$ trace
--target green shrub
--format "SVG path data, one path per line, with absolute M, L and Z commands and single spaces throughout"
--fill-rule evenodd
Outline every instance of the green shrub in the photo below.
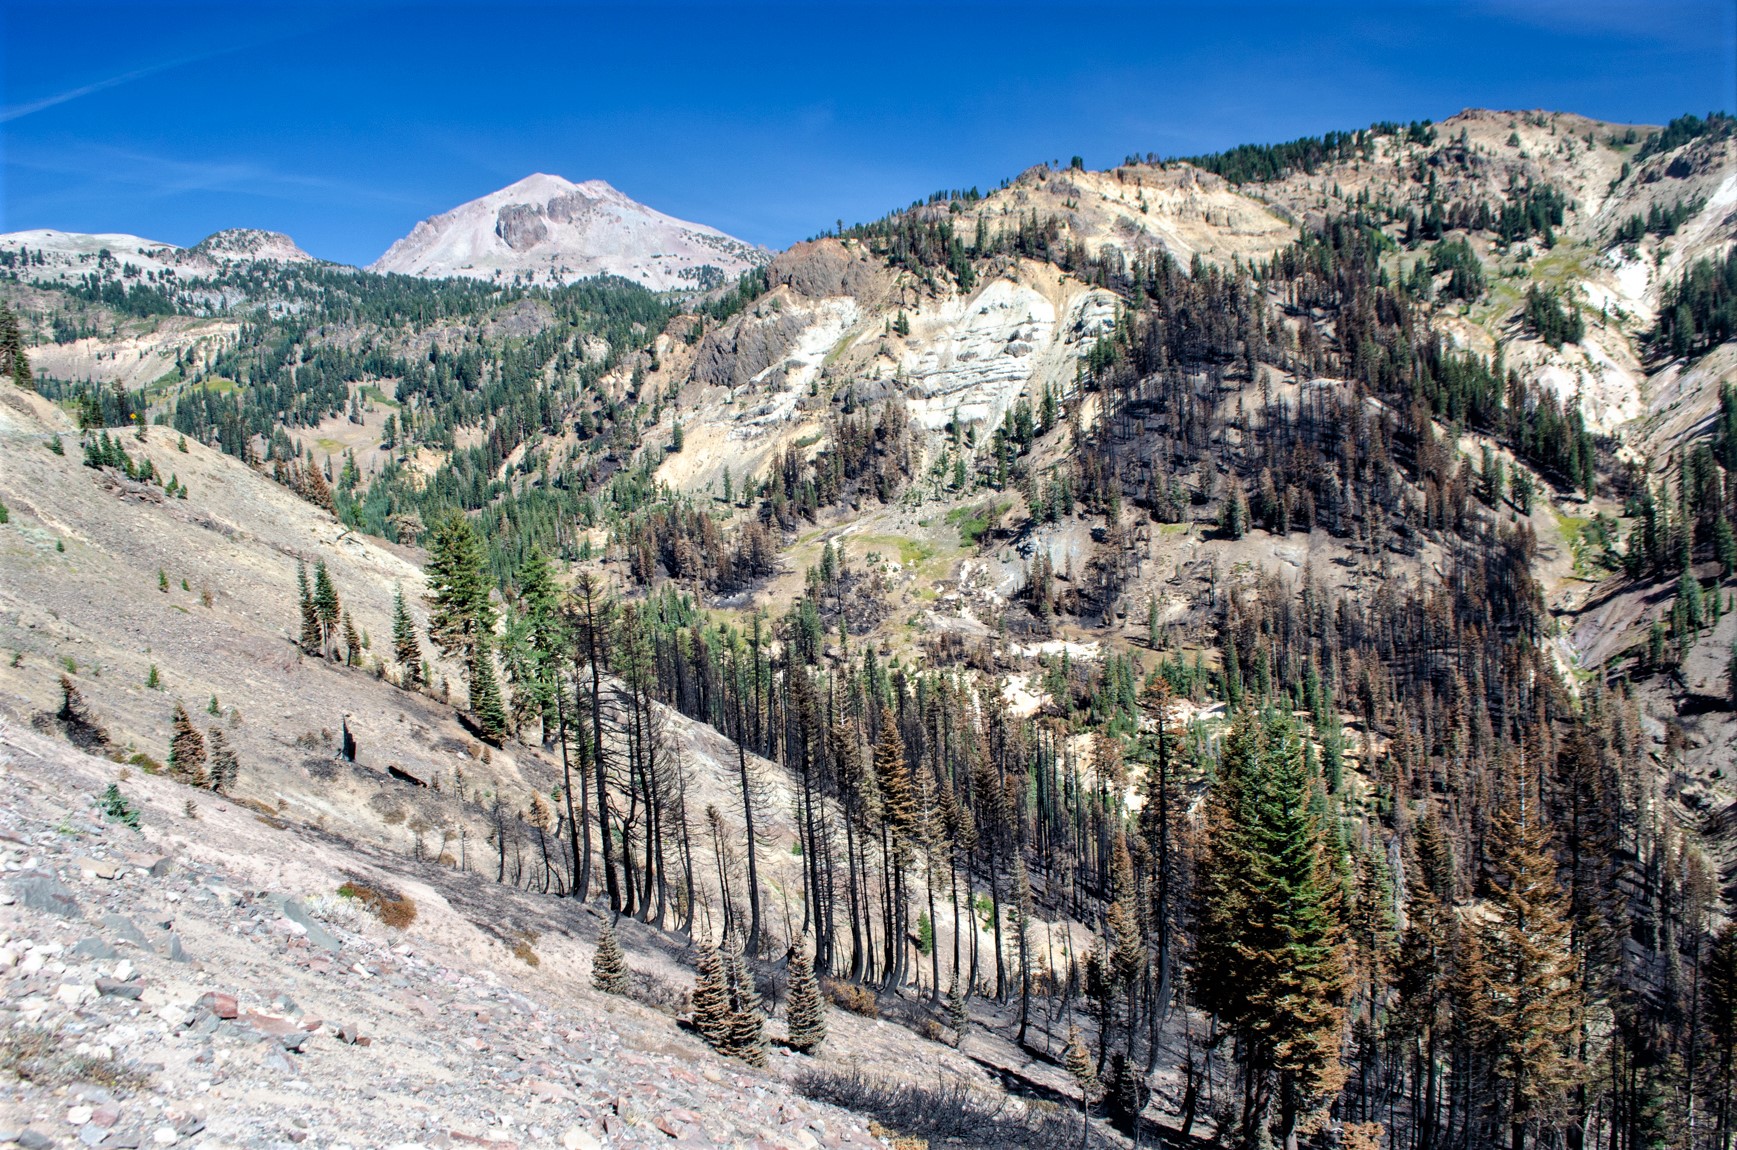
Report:
M 99 801 L 104 817 L 111 822 L 117 822 L 136 829 L 140 822 L 138 812 L 120 792 L 117 784 L 111 783 L 100 797 Z

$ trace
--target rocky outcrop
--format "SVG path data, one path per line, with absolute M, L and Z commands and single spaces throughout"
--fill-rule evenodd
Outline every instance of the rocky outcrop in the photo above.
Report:
M 495 233 L 513 252 L 524 252 L 546 239 L 549 232 L 538 206 L 526 204 L 510 204 L 499 208 L 496 218 Z
M 238 228 L 216 232 L 186 251 L 187 256 L 225 262 L 258 260 L 289 263 L 314 262 L 315 257 L 299 248 L 291 237 L 280 233 L 255 229 Z
M 874 304 L 884 292 L 886 277 L 860 248 L 852 251 L 833 238 L 797 244 L 773 259 L 769 272 L 773 285 L 786 285 L 797 294 L 812 299 L 849 295 L 864 305 Z
M 708 386 L 734 387 L 744 385 L 774 365 L 790 351 L 809 324 L 809 314 L 792 310 L 779 310 L 763 317 L 748 315 L 707 335 L 695 358 L 692 377 Z

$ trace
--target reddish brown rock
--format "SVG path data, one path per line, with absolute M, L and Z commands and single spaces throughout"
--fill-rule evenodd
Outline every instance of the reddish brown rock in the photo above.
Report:
M 208 992 L 201 996 L 196 1005 L 209 1011 L 219 1019 L 232 1020 L 238 1018 L 238 1007 L 236 998 L 232 995 L 220 992 Z

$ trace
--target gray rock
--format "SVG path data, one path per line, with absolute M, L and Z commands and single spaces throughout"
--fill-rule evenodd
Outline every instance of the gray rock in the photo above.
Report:
M 136 1000 L 140 998 L 143 987 L 139 982 L 122 982 L 112 978 L 100 977 L 94 982 L 100 995 L 110 996 L 125 999 Z
M 284 917 L 304 928 L 309 943 L 335 953 L 342 948 L 340 942 L 316 920 L 296 898 L 274 894 L 267 897 L 267 901 L 278 908 Z
M 129 943 L 142 949 L 151 949 L 147 939 L 134 923 L 124 915 L 111 913 L 102 915 L 101 923 L 116 941 Z
M 168 956 L 172 961 L 185 963 L 193 961 L 183 948 L 179 935 L 171 932 L 168 943 Z
M 95 1147 L 103 1144 L 109 1135 L 109 1131 L 94 1124 L 87 1123 L 80 1128 L 78 1136 L 81 1143 L 88 1146 Z
M 116 952 L 105 940 L 99 937 L 89 937 L 79 941 L 71 949 L 71 953 L 75 956 L 92 959 L 103 960 L 116 958 Z
M 12 882 L 12 890 L 17 899 L 27 907 L 68 918 L 80 919 L 84 916 L 71 890 L 50 874 L 36 873 L 22 876 Z
M 53 1145 L 53 1140 L 47 1135 L 33 1129 L 27 1128 L 19 1133 L 15 1140 L 19 1145 L 24 1147 L 28 1150 L 46 1150 Z

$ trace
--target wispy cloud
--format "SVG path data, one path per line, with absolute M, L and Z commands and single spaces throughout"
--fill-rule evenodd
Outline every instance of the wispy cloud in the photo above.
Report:
M 188 64 L 204 61 L 235 50 L 227 47 L 220 50 L 163 61 L 33 100 L 0 108 L 0 123 L 10 122 L 90 95 L 117 87 Z
M 321 12 L 322 19 L 309 20 L 305 17 L 293 25 L 279 20 L 277 26 L 255 30 L 252 35 L 202 51 L 162 60 L 59 92 L 0 108 L 0 123 L 11 122 L 85 97 L 191 64 L 201 63 L 234 53 L 275 43 L 290 36 L 317 32 L 330 25 L 336 17 L 331 12 Z
M 220 192 L 289 201 L 323 200 L 335 203 L 353 203 L 359 200 L 400 205 L 417 205 L 418 198 L 360 183 L 323 176 L 284 171 L 248 158 L 189 160 L 108 146 L 87 144 L 38 154 L 11 152 L 6 159 L 10 166 L 71 178 L 83 185 L 121 185 L 133 195 L 149 198 L 165 198 L 196 192 Z M 60 195 L 79 193 L 76 186 L 62 189 Z

